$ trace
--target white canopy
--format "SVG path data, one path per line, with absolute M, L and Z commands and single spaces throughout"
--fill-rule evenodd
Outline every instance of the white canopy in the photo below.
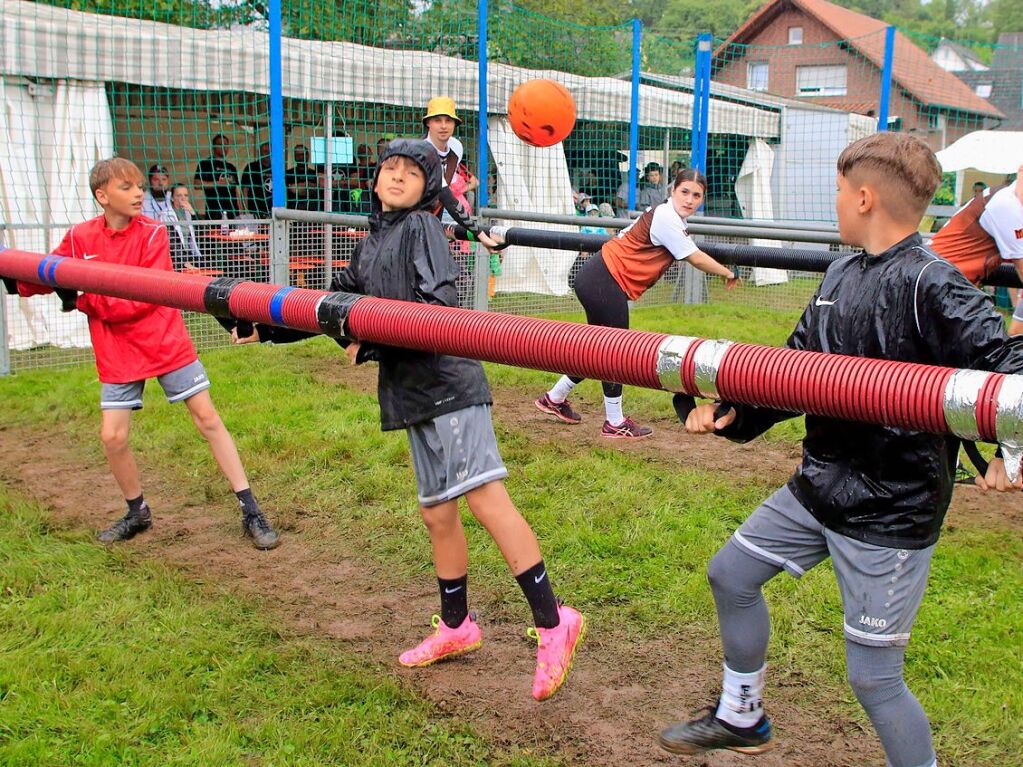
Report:
M 1016 173 L 1023 163 L 1023 132 L 981 130 L 967 134 L 936 154 L 943 171 L 948 172 L 971 169 L 992 173 Z
M 267 32 L 254 29 L 226 30 L 199 30 L 162 23 L 73 11 L 24 0 L 0 0 L 0 75 L 126 83 L 181 89 L 269 93 L 269 49 Z M 428 52 L 381 49 L 344 42 L 323 42 L 284 38 L 282 46 L 283 95 L 287 97 L 310 100 L 382 103 L 420 108 L 437 92 L 452 96 L 461 108 L 478 110 L 478 70 L 474 63 Z M 551 70 L 531 70 L 491 63 L 488 72 L 488 114 L 505 114 L 507 100 L 518 83 L 537 77 L 549 77 L 563 83 L 575 96 L 578 118 L 587 120 L 629 122 L 631 83 L 612 77 L 589 78 Z M 777 112 L 711 98 L 709 120 L 714 132 L 777 139 L 779 124 Z M 639 121 L 644 126 L 671 127 L 691 125 L 693 95 L 642 84 Z

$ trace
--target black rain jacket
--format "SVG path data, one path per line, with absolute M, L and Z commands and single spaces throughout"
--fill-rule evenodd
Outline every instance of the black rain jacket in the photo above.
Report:
M 330 290 L 422 303 L 458 307 L 455 283 L 458 272 L 442 227 L 434 212 L 442 184 L 441 167 L 436 151 L 426 141 L 401 139 L 392 141 L 380 159 L 396 155 L 408 156 L 424 169 L 427 178 L 423 196 L 415 208 L 384 212 L 375 194 L 368 236 L 357 245 L 349 265 L 335 274 Z M 464 358 L 361 342 L 358 361 L 379 361 L 378 392 L 382 430 L 402 429 L 469 406 L 493 403 L 481 362 Z M 314 335 L 284 328 L 259 325 L 260 340 L 287 342 Z
M 996 312 L 989 297 L 969 283 L 957 268 L 925 248 L 916 233 L 879 255 L 860 253 L 837 260 L 828 269 L 786 345 L 794 349 L 1008 373 L 1023 373 L 1023 336 L 1008 337 L 1002 316 Z M 869 543 L 892 548 L 922 549 L 936 542 L 951 498 L 954 471 L 960 443 L 959 438 L 807 415 L 802 463 L 787 485 L 803 506 L 829 530 Z M 735 404 L 738 419 L 717 434 L 745 443 L 795 413 Z

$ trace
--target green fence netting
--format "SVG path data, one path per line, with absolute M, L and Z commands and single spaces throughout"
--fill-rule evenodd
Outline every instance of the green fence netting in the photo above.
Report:
M 271 203 L 276 188 L 290 210 L 365 215 L 372 204 L 371 174 L 379 148 L 393 137 L 425 137 L 422 120 L 431 97 L 449 96 L 461 122 L 454 135 L 461 144 L 466 203 L 474 207 L 545 214 L 583 216 L 590 208 L 628 218 L 642 202 L 665 195 L 673 170 L 694 163 L 695 37 L 669 37 L 666 23 L 636 35 L 634 24 L 604 25 L 582 12 L 578 23 L 554 20 L 507 1 L 487 5 L 487 36 L 480 41 L 480 4 L 454 0 L 409 3 L 402 0 L 303 0 L 282 4 L 281 87 L 285 174 L 277 179 L 270 170 L 271 102 L 268 7 L 261 2 L 55 3 L 0 0 L 0 99 L 0 223 L 5 244 L 41 253 L 55 246 L 68 226 L 98 214 L 86 181 L 94 161 L 116 154 L 134 161 L 154 184 L 150 213 L 168 223 L 176 268 L 268 281 L 275 264 L 285 264 L 291 283 L 322 288 L 366 230 L 319 221 L 284 221 L 273 237 Z M 885 26 L 879 21 L 848 34 L 782 18 L 733 30 L 713 28 L 705 167 L 710 184 L 704 215 L 827 227 L 833 224 L 834 159 L 849 142 L 878 130 L 884 91 Z M 937 150 L 974 130 L 1020 124 L 1020 45 L 971 44 L 897 33 L 885 128 L 915 133 Z M 565 278 L 575 253 L 511 248 L 500 263 L 457 244 L 462 305 L 522 312 L 578 310 Z M 14 369 L 90 358 L 84 318 L 60 313 L 53 299 L 6 299 L 4 335 Z M 542 149 L 526 146 L 511 132 L 504 109 L 515 86 L 536 76 L 556 79 L 572 91 L 578 112 L 574 131 L 559 145 Z M 678 267 L 644 301 L 727 301 L 796 309 L 817 279 L 811 274 L 747 269 L 745 287 L 725 295 L 713 284 Z M 949 175 L 935 202 L 950 207 L 963 202 L 977 182 L 995 186 L 1005 177 L 968 171 Z M 226 342 L 225 336 L 208 318 L 190 317 L 200 347 Z M 510 215 L 498 223 L 556 229 L 569 225 L 522 222 Z M 481 125 L 481 82 L 489 95 Z

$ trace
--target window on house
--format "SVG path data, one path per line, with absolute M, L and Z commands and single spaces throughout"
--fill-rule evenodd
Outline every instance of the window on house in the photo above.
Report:
M 796 90 L 798 96 L 844 96 L 847 92 L 847 67 L 843 65 L 822 65 L 818 66 L 796 66 Z
M 992 91 L 992 83 L 978 83 L 975 89 L 976 95 L 982 98 L 990 98 Z
M 947 123 L 947 119 L 945 115 L 937 112 L 930 112 L 927 117 L 928 127 L 931 130 L 939 131 L 945 129 Z
M 803 28 L 800 26 L 788 27 L 788 45 L 801 45 L 803 42 Z
M 747 89 L 757 91 L 768 91 L 768 77 L 769 67 L 767 62 L 748 62 L 747 67 Z

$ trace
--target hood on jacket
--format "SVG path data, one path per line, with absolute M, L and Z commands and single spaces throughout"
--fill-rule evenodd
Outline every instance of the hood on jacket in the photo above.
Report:
M 443 179 L 440 160 L 436 150 L 429 141 L 413 139 L 395 139 L 388 144 L 378 161 L 373 178 L 373 186 L 375 190 L 381 165 L 388 158 L 399 155 L 410 158 L 424 170 L 425 178 L 424 192 L 419 202 L 409 210 L 425 209 L 430 211 L 435 207 L 442 187 Z M 374 193 L 372 203 L 372 214 L 380 214 L 384 211 L 378 198 Z M 405 211 L 394 211 L 394 213 L 402 213 Z

